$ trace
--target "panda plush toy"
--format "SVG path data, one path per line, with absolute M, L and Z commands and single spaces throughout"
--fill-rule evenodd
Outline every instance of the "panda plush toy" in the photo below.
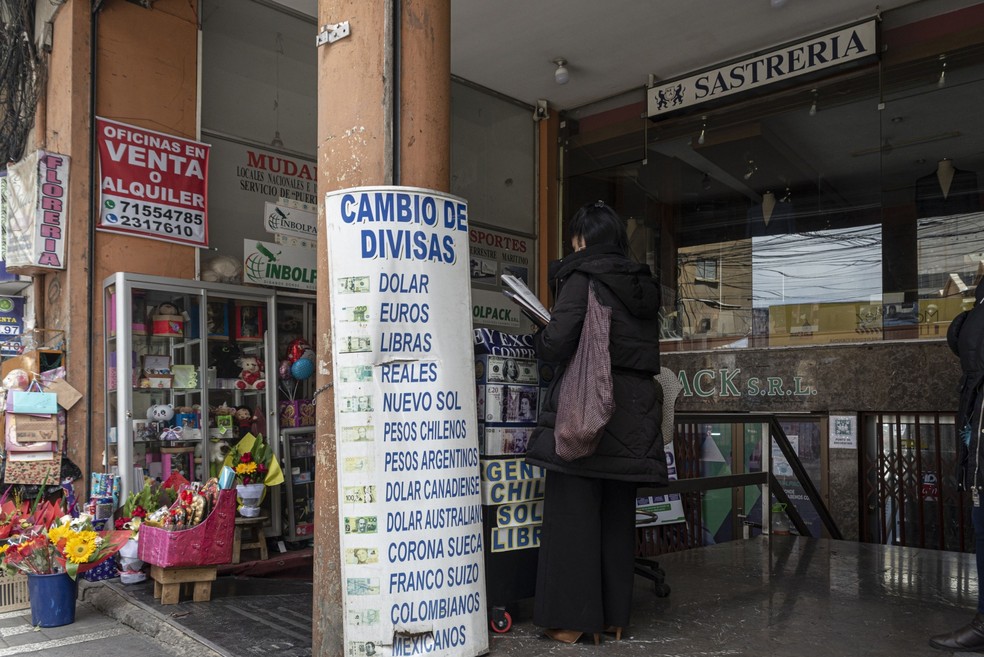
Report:
M 168 426 L 172 423 L 174 416 L 174 409 L 172 404 L 157 404 L 150 407 L 147 412 L 147 417 L 148 421 L 158 423 L 160 427 Z

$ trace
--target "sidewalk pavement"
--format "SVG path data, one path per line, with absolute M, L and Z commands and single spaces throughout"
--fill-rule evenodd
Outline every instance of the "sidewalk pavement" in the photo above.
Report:
M 607 634 L 600 645 L 564 646 L 544 638 L 526 614 L 518 614 L 509 633 L 490 635 L 490 655 L 501 657 L 538 657 L 604 651 L 607 657 L 686 657 L 774 655 L 778 657 L 819 654 L 876 657 L 928 657 L 940 654 L 927 646 L 927 636 L 959 626 L 971 618 L 977 599 L 975 555 L 840 541 L 773 536 L 731 542 L 660 556 L 672 593 L 666 599 L 655 596 L 651 581 L 637 577 L 632 624 L 619 642 Z M 154 599 L 152 582 L 124 586 L 114 579 L 94 584 L 81 583 L 76 623 L 64 627 L 36 630 L 30 626 L 30 611 L 0 614 L 0 656 L 28 654 L 71 657 L 245 657 L 249 655 L 312 657 L 311 632 L 314 587 L 310 581 L 220 576 L 213 584 L 211 601 L 162 605 Z
M 50 628 L 38 628 L 31 625 L 31 613 L 29 609 L 0 613 L 0 657 L 19 655 L 41 655 L 48 657 L 171 657 L 177 656 L 198 657 L 214 657 L 218 654 L 189 638 L 182 629 L 164 627 L 157 619 L 140 621 L 135 619 L 132 626 L 100 611 L 88 599 L 90 593 L 103 587 L 80 582 L 80 599 L 76 608 L 76 619 L 73 624 Z
M 153 596 L 153 583 L 150 579 L 138 584 L 124 585 L 116 578 L 93 583 L 80 579 L 75 622 L 61 627 L 41 628 L 32 626 L 30 609 L 0 613 L 0 657 L 19 655 L 40 655 L 47 657 L 235 657 L 257 654 L 276 655 L 280 657 L 311 657 L 312 583 L 304 580 L 222 576 L 213 583 L 211 602 L 196 603 L 187 598 L 175 605 L 162 605 Z
M 213 581 L 211 601 L 196 603 L 187 598 L 175 605 L 162 605 L 153 596 L 153 583 L 149 580 L 140 584 L 124 585 L 117 579 L 102 581 L 102 587 L 87 589 L 87 595 L 93 595 L 92 602 L 100 611 L 162 640 L 169 641 L 183 635 L 184 640 L 198 643 L 200 652 L 193 652 L 187 642 L 174 647 L 189 651 L 174 654 L 231 657 L 260 654 L 282 657 L 311 657 L 313 582 L 301 580 L 223 576 Z

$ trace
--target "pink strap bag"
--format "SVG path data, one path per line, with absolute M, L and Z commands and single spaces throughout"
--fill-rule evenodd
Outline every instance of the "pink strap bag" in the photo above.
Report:
M 599 304 L 592 285 L 589 285 L 587 309 L 577 349 L 561 380 L 555 430 L 555 453 L 567 462 L 593 454 L 603 432 L 615 409 L 610 355 L 608 350 L 611 316 L 611 308 Z

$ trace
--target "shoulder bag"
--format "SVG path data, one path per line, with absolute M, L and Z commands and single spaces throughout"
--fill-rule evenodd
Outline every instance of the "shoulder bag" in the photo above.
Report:
M 577 349 L 561 380 L 555 430 L 555 453 L 563 459 L 570 461 L 593 454 L 604 430 L 614 411 L 613 387 L 609 349 L 611 309 L 598 302 L 592 284 L 589 284 L 587 308 Z

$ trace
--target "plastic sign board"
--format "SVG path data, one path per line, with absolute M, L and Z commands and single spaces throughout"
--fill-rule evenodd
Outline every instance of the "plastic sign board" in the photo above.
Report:
M 5 260 L 7 268 L 14 272 L 16 268 L 28 273 L 52 269 L 65 269 L 64 254 L 67 230 L 68 208 L 69 157 L 63 155 L 42 151 L 36 151 L 15 164 L 8 166 L 7 187 L 7 219 Z
M 315 250 L 247 239 L 244 243 L 244 278 L 246 282 L 262 285 L 305 290 L 316 290 L 317 264 L 317 254 Z
M 535 244 L 533 239 L 524 236 L 488 228 L 472 226 L 469 232 L 469 269 L 473 293 L 472 319 L 474 328 L 491 328 L 510 333 L 522 333 L 533 332 L 532 324 L 521 312 L 519 306 L 502 294 L 501 274 L 509 274 L 519 279 L 534 290 L 536 273 Z
M 264 203 L 264 226 L 267 232 L 277 235 L 292 236 L 314 240 L 317 233 L 317 216 L 316 211 L 307 211 L 292 207 L 288 204 L 274 203 L 268 201 Z
M 99 156 L 100 206 L 97 229 L 107 231 L 201 247 L 208 245 L 207 202 L 207 180 L 209 145 L 97 117 L 97 143 Z
M 24 297 L 0 296 L 0 356 L 16 356 L 23 352 L 21 337 L 23 333 L 24 315 Z
M 653 117 L 718 99 L 749 90 L 762 87 L 876 55 L 876 20 L 866 22 L 813 37 L 797 43 L 781 47 L 671 82 L 664 82 L 647 89 L 648 116 Z
M 482 507 L 470 293 L 468 210 L 465 200 L 435 191 L 403 187 L 367 187 L 328 193 L 325 202 L 325 229 L 329 251 L 328 272 L 332 310 L 333 360 L 338 376 L 334 385 L 340 533 L 342 562 L 345 654 L 478 656 L 488 651 Z
M 0 260 L 4 259 L 6 254 L 6 239 L 9 220 L 7 195 L 8 197 L 8 181 L 6 169 L 0 172 Z

